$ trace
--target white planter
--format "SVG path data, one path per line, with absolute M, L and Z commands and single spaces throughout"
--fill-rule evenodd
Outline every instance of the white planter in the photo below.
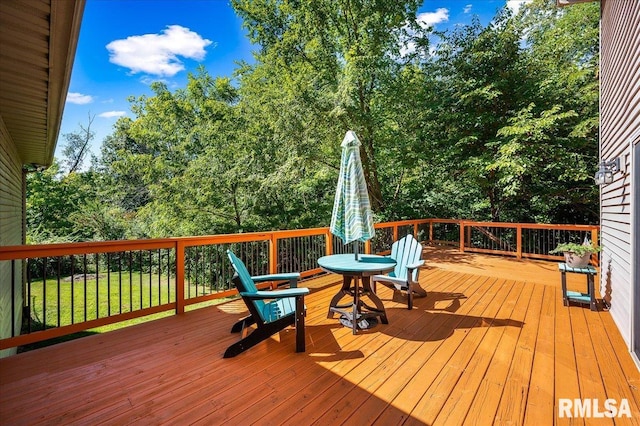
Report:
M 565 259 L 565 263 L 570 267 L 575 268 L 582 268 L 586 267 L 589 263 L 591 258 L 592 253 L 589 252 L 582 256 L 578 256 L 573 252 L 564 252 Z

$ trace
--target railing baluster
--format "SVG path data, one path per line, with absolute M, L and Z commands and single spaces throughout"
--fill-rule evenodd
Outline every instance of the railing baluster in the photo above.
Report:
M 207 261 L 208 245 L 202 245 L 200 249 L 201 253 L 200 255 L 201 267 L 201 275 L 202 275 L 201 279 L 203 290 L 203 294 L 207 295 L 211 294 L 210 287 L 208 284 L 208 279 L 209 271 Z
M 31 286 L 32 282 L 31 277 L 31 267 L 30 263 L 31 259 L 28 259 L 27 268 L 27 282 L 28 286 L 27 291 L 28 296 L 27 305 L 28 310 L 27 311 L 28 318 L 28 323 L 27 327 L 28 333 L 31 333 L 31 311 L 32 307 L 31 303 Z
M 162 287 L 161 283 L 162 267 L 162 249 L 158 249 L 157 251 L 158 257 L 158 305 L 162 305 L 162 291 L 161 287 Z
M 43 282 L 42 290 L 43 294 L 42 311 L 42 326 L 43 330 L 46 330 L 46 308 L 47 304 L 46 293 L 46 276 L 47 257 L 43 257 L 42 278 L 42 284 Z
M 153 286 L 153 278 L 152 274 L 153 268 L 153 258 L 152 254 L 153 254 L 151 250 L 149 250 L 149 303 L 149 307 L 153 306 L 153 290 L 152 292 Z
M 208 246 L 208 253 L 209 275 L 209 286 L 210 292 L 213 292 L 215 288 L 215 267 L 214 258 L 215 248 L 217 248 L 213 245 L 209 245 L 211 246 Z
M 95 273 L 96 285 L 95 289 L 96 289 L 95 293 L 96 315 L 96 319 L 100 317 L 100 313 L 99 292 L 99 274 L 100 276 L 99 269 L 99 255 L 100 254 L 96 253 L 96 264 Z
M 185 299 L 185 268 L 186 256 L 184 244 L 178 241 L 175 248 L 176 256 L 176 271 L 175 275 L 176 303 L 176 313 L 180 314 L 184 313 Z
M 107 256 L 107 303 L 108 309 L 107 307 L 108 316 L 111 316 L 111 281 L 110 277 L 111 261 L 110 254 L 108 251 Z
M 198 294 L 198 260 L 197 247 L 192 247 L 189 252 L 193 252 L 193 259 L 190 255 L 190 259 L 193 263 L 195 287 L 195 295 L 197 298 Z M 190 288 L 192 283 L 190 281 Z
M 167 298 L 168 302 L 171 302 L 171 257 L 170 255 L 171 251 L 167 249 Z M 177 255 L 177 251 L 175 251 L 176 253 Z
M 133 251 L 129 250 L 129 312 L 133 312 Z
M 190 248 L 186 247 L 184 250 L 185 274 L 185 281 L 187 297 L 190 298 L 191 296 L 191 284 L 190 273 L 191 267 L 190 260 L 190 256 L 188 253 L 190 252 Z
M 16 318 L 15 317 L 16 304 L 15 289 L 16 274 L 15 271 L 15 259 L 12 259 L 11 262 L 11 337 L 15 337 L 16 334 L 15 329 Z
M 119 312 L 121 315 L 122 311 L 122 306 L 123 302 L 122 297 L 122 257 L 124 252 L 120 252 L 118 255 L 118 263 L 119 291 Z
M 84 278 L 83 287 L 83 295 L 84 307 L 83 305 L 84 320 L 86 323 L 87 319 L 87 258 L 85 253 L 83 256 L 83 280 Z
M 139 273 L 139 303 L 140 309 L 142 309 L 143 305 L 143 273 L 142 268 L 142 251 L 139 251 L 138 263 Z
M 71 295 L 71 308 L 70 306 L 71 314 L 71 324 L 75 324 L 75 257 L 76 256 L 72 255 L 70 256 L 71 260 L 71 283 L 70 287 Z
M 60 327 L 61 323 L 61 317 L 60 319 L 61 313 L 60 309 L 61 301 L 61 268 L 60 270 L 61 259 L 59 255 L 56 259 L 57 259 L 57 304 L 56 302 L 57 310 L 57 326 Z

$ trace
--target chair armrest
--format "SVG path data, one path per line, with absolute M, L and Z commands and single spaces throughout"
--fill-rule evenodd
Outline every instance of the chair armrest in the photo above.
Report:
M 280 290 L 266 291 L 260 291 L 249 293 L 244 292 L 240 293 L 241 296 L 256 300 L 267 299 L 272 299 L 292 297 L 299 297 L 304 295 L 309 294 L 310 290 L 304 287 L 302 288 L 296 288 Z
M 295 289 L 297 286 L 297 280 L 300 279 L 300 273 L 282 273 L 280 274 L 274 274 L 254 276 L 251 277 L 254 282 L 259 283 L 257 282 L 276 281 L 289 281 L 290 287 Z
M 424 265 L 425 261 L 424 260 L 420 260 L 412 264 L 406 266 L 408 269 L 413 270 L 411 269 L 416 269 Z

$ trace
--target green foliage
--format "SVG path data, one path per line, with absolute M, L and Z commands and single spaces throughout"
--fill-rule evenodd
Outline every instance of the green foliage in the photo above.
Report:
M 362 142 L 361 157 L 373 209 L 382 213 L 390 202 L 383 193 L 382 170 L 387 159 L 384 152 L 389 144 L 398 142 L 389 138 L 388 105 L 394 103 L 386 95 L 405 65 L 399 53 L 402 42 L 407 36 L 407 28 L 412 28 L 412 40 L 426 40 L 424 32 L 416 22 L 417 1 L 380 2 L 374 1 L 343 1 L 323 0 L 311 2 L 283 2 L 234 0 L 232 4 L 242 18 L 253 42 L 262 46 L 257 55 L 257 64 L 243 70 L 242 89 L 250 89 L 242 94 L 249 108 L 254 107 L 256 98 L 266 111 L 261 120 L 273 124 L 269 126 L 279 140 L 296 146 L 295 150 L 308 158 L 304 160 L 315 167 L 328 163 L 337 165 L 339 158 L 339 142 L 348 129 L 355 130 Z M 261 94 L 253 91 L 257 87 Z
M 568 252 L 576 254 L 578 256 L 583 256 L 588 253 L 596 253 L 600 251 L 602 247 L 594 245 L 593 243 L 589 244 L 567 243 L 562 243 L 557 246 L 554 250 L 549 251 L 550 254 L 556 254 Z
M 151 96 L 130 97 L 133 118 L 121 117 L 102 145 L 101 158 L 91 169 L 63 176 L 59 166 L 28 176 L 28 225 L 31 239 L 107 239 L 195 235 L 322 226 L 329 224 L 340 158 L 340 142 L 347 130 L 355 130 L 362 142 L 361 157 L 377 221 L 422 217 L 436 217 L 527 222 L 598 223 L 598 191 L 591 178 L 598 154 L 598 3 L 583 4 L 560 9 L 553 0 L 536 0 L 525 5 L 516 17 L 503 8 L 486 28 L 477 21 L 449 32 L 437 33 L 416 23 L 418 1 L 324 0 L 301 2 L 261 0 L 232 0 L 256 49 L 254 64 L 240 63 L 233 77 L 213 77 L 203 67 L 189 77 L 186 87 L 172 91 L 163 83 L 153 83 Z
M 66 143 L 62 150 L 63 162 L 67 169 L 68 175 L 81 169 L 87 154 L 89 145 L 96 134 L 91 130 L 91 125 L 95 117 L 90 115 L 89 113 L 87 126 L 79 125 L 79 130 L 62 135 L 66 142 Z
M 68 175 L 64 175 L 58 163 L 54 163 L 49 169 L 31 173 L 27 175 L 27 209 L 26 221 L 28 232 L 27 243 L 39 243 L 79 241 L 96 238 L 94 231 L 90 225 L 78 219 L 79 215 L 91 208 L 90 206 L 96 198 L 98 176 L 92 171 L 73 173 Z

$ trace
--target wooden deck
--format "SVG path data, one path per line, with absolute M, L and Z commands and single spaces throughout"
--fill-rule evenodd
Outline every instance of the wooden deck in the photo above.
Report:
M 294 330 L 288 330 L 235 358 L 222 360 L 224 349 L 238 337 L 228 331 L 244 309 L 241 302 L 233 302 L 29 352 L 0 360 L 0 423 L 4 425 L 61 424 L 293 424 L 479 424 L 640 424 L 640 375 L 607 311 L 591 312 L 587 307 L 562 305 L 559 274 L 555 263 L 518 260 L 430 249 L 420 281 L 429 294 L 427 298 L 416 298 L 413 310 L 383 285 L 378 287 L 389 315 L 389 324 L 355 336 L 335 319 L 327 319 L 327 307 L 340 277 L 327 275 L 304 283 L 313 289 L 307 300 L 307 353 L 294 353 Z M 632 418 L 558 419 L 558 398 L 598 398 L 601 411 L 605 399 L 628 400 Z M 570 286 L 584 286 L 583 277 L 570 277 Z

